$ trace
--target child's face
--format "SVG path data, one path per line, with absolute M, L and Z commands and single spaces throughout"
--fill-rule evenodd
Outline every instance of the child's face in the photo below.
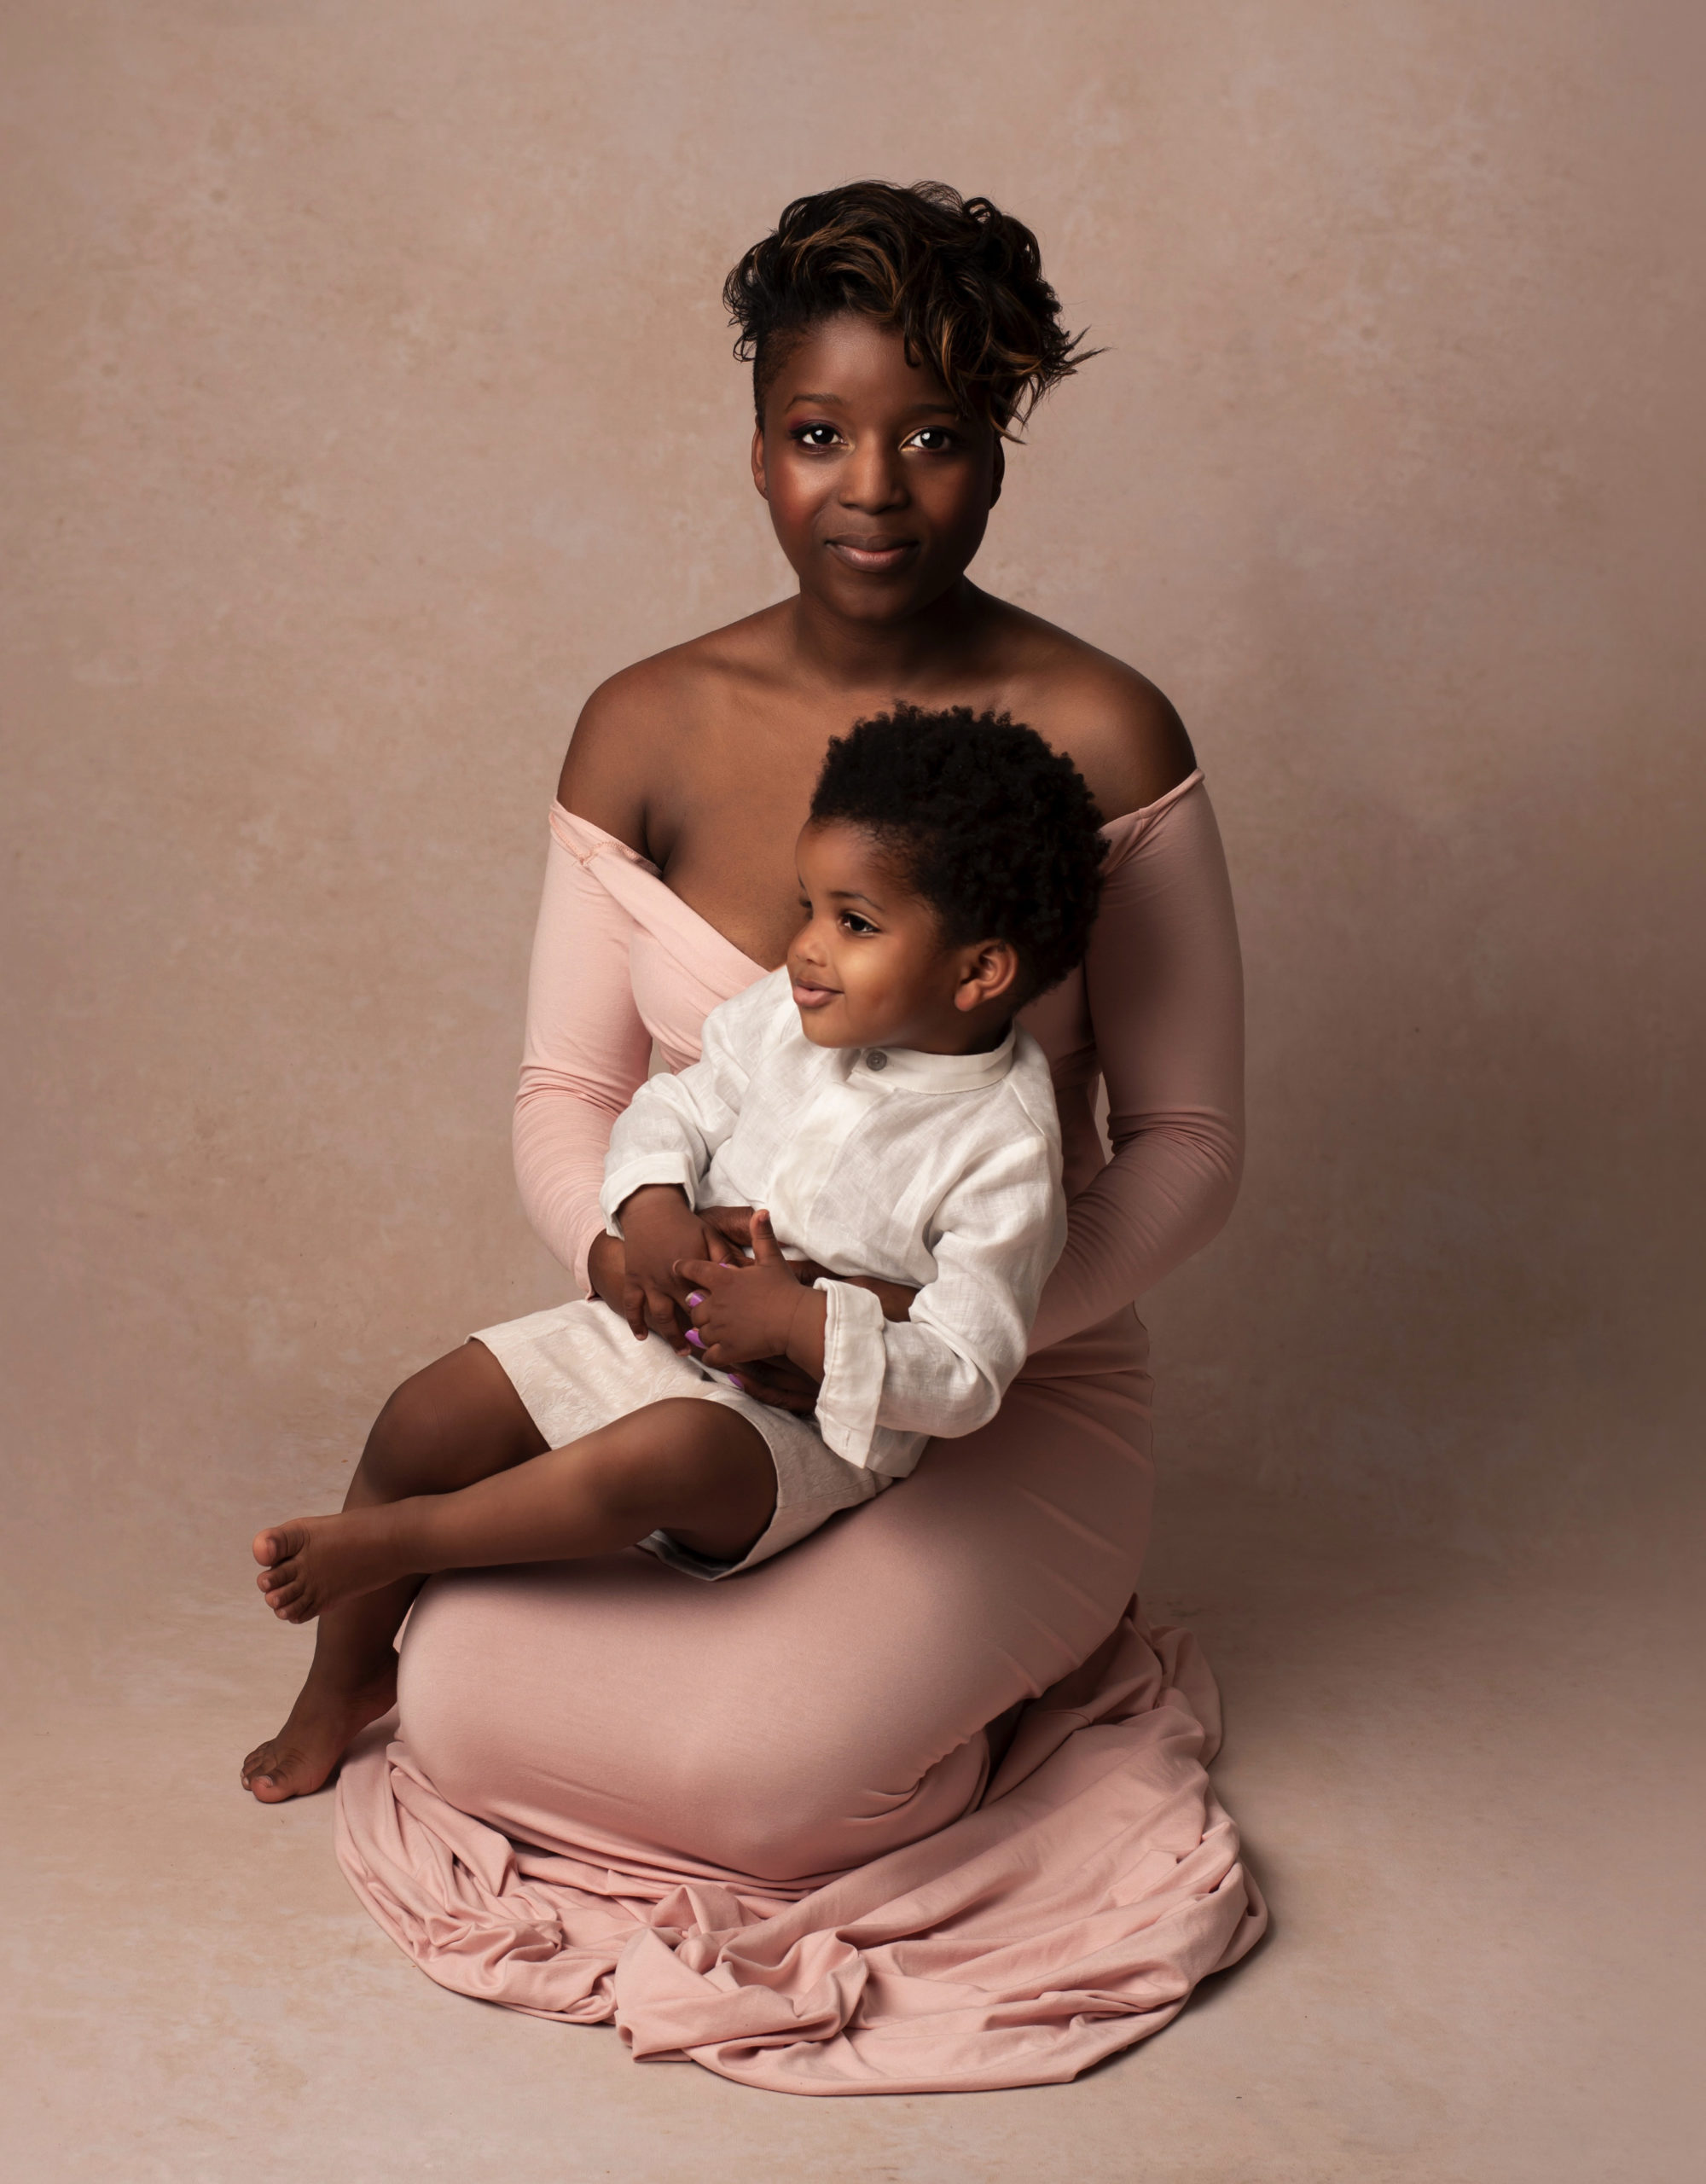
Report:
M 892 1047 L 929 1052 L 962 1053 L 994 1043 L 1004 1028 L 1018 967 L 1013 949 L 1001 941 L 947 946 L 933 907 L 912 892 L 894 861 L 862 829 L 831 822 L 803 829 L 797 852 L 805 921 L 788 950 L 787 964 L 803 1029 L 811 1042 L 827 1048 Z

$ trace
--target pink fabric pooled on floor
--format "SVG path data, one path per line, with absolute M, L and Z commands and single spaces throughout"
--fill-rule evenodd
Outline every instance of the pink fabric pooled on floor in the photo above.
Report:
M 986 2088 L 1063 2080 L 1169 2021 L 1202 1976 L 1234 1962 L 1259 1937 L 1266 1916 L 1205 1771 L 1220 1734 L 1214 1682 L 1187 1634 L 1147 1629 L 1131 1596 L 1147 1534 L 1151 1494 L 1146 1342 L 1129 1301 L 1217 1228 L 1235 1191 L 1239 1146 L 1240 1002 L 1235 928 L 1213 816 L 1198 778 L 1114 826 L 1105 906 L 1084 971 L 1026 1014 L 1053 1064 L 1066 1151 L 1070 1241 L 1046 1293 L 1028 1364 L 989 1426 L 930 1448 L 914 1476 L 750 1575 L 706 1588 L 635 1554 L 552 1568 L 456 1574 L 433 1581 L 418 1601 L 402 1647 L 398 1730 L 370 1732 L 345 1763 L 338 1790 L 339 1859 L 372 1914 L 436 1981 L 507 2007 L 581 2022 L 614 2021 L 638 2057 L 685 2056 L 742 2082 L 812 2094 Z M 583 1267 L 607 1131 L 658 1043 L 673 1065 L 692 1058 L 705 1009 L 761 972 L 675 897 L 635 852 L 559 808 L 535 961 L 517 1135 L 517 1170 L 534 1223 L 567 1266 Z M 1097 1077 L 1106 1072 L 1114 1159 L 1107 1162 L 1091 1118 Z
M 793 1901 L 750 1882 L 641 1874 L 517 1844 L 449 1804 L 399 1741 L 386 1750 L 383 1728 L 349 1763 L 360 1789 L 359 1821 L 340 1809 L 339 1856 L 378 1920 L 440 1984 L 480 1999 L 580 2024 L 613 2020 L 637 2058 L 689 2059 L 752 2086 L 815 2094 L 970 2090 L 1063 2081 L 1171 2020 L 1201 1978 L 1236 1960 L 1261 1934 L 1263 1908 L 1239 1862 L 1236 1834 L 1203 1772 L 1214 1747 L 1215 1689 L 1188 1634 L 1148 1629 L 1129 1614 L 1090 1662 L 1031 1705 L 1004 1763 L 976 1809 L 947 1827 L 856 1867 Z

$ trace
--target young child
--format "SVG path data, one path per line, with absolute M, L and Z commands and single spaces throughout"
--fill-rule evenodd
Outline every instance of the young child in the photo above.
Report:
M 708 1014 L 699 1062 L 644 1084 L 612 1132 L 601 1205 L 626 1253 L 626 1321 L 593 1298 L 482 1332 L 550 1449 L 467 1487 L 277 1525 L 256 1538 L 260 1589 L 281 1620 L 301 1623 L 343 1598 L 419 1572 L 604 1554 L 637 1543 L 689 1573 L 712 1579 L 754 1566 L 911 1472 L 931 1437 L 967 1434 L 992 1418 L 1023 1359 L 1041 1288 L 1065 1240 L 1059 1131 L 1046 1058 L 1014 1016 L 1082 959 L 1095 912 L 1104 846 L 1089 791 L 1069 762 L 1007 717 L 899 706 L 832 742 L 797 849 L 804 919 L 783 967 Z M 811 1417 L 760 1401 L 741 1383 L 741 1366 L 780 1356 L 821 1384 Z M 705 1207 L 751 1206 L 751 1252 L 705 1258 Z M 896 1319 L 863 1278 L 916 1292 Z

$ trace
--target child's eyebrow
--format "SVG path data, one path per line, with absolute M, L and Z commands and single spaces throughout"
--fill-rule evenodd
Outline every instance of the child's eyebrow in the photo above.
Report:
M 880 911 L 884 907 L 879 900 L 861 891 L 849 890 L 830 890 L 830 899 L 838 902 L 862 902 Z

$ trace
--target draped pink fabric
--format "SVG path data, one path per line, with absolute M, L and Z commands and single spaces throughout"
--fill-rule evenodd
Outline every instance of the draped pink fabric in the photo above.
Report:
M 1028 1365 L 989 1427 L 931 1448 L 914 1477 L 749 1576 L 707 1588 L 635 1554 L 547 1569 L 461 1573 L 431 1583 L 406 1628 L 397 1728 L 378 1724 L 346 1761 L 339 1786 L 339 1856 L 374 1916 L 443 1985 L 535 2013 L 616 2024 L 638 2056 L 686 2056 L 745 2082 L 811 2094 L 970 2089 L 1063 2080 L 1168 2022 L 1202 1976 L 1239 1958 L 1266 1918 L 1204 1770 L 1219 1737 L 1214 1683 L 1187 1634 L 1149 1629 L 1131 1596 L 1150 1520 L 1149 1377 L 1133 1298 L 1216 1232 L 1235 1193 L 1240 1141 L 1241 1000 L 1235 925 L 1211 808 L 1197 775 L 1158 804 L 1113 823 L 1105 903 L 1084 971 L 1026 1014 L 1053 1063 L 1066 1152 L 1070 1242 L 1044 1298 Z M 558 807 L 536 949 L 516 1131 L 517 1174 L 533 1222 L 565 1264 L 583 1272 L 609 1128 L 658 1047 L 674 1066 L 693 1058 L 705 1010 L 760 973 L 620 843 Z M 1093 1101 L 1106 1076 L 1111 1161 L 1095 1130 Z

